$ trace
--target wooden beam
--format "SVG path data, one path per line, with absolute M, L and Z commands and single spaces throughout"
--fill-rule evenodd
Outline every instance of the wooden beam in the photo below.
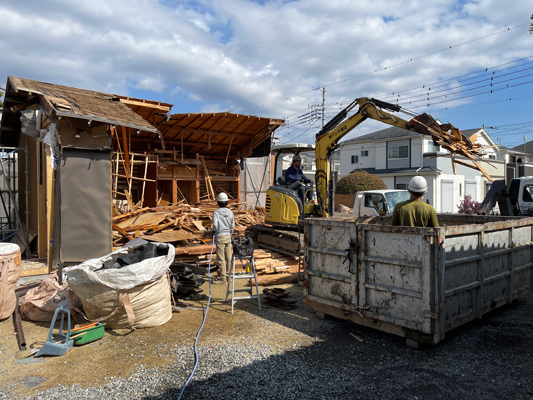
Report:
M 183 128 L 179 128 L 182 132 L 194 134 L 211 135 L 229 137 L 233 135 L 237 137 L 251 138 L 257 133 L 237 133 L 206 130 L 204 129 Z M 166 131 L 164 128 L 162 129 L 165 133 L 170 133 L 173 128 L 168 128 Z M 179 133 L 172 139 L 175 140 L 179 134 Z
M 233 134 L 231 137 L 230 143 L 228 149 L 227 155 L 226 156 L 225 163 L 227 163 L 231 148 L 233 140 Z
M 33 97 L 33 98 L 29 100 L 19 104 L 12 107 L 10 107 L 11 112 L 15 113 L 16 112 L 26 109 L 31 106 L 38 103 L 39 99 L 38 97 Z
M 204 176 L 206 184 L 206 189 L 208 194 L 208 198 L 212 198 L 214 201 L 215 197 L 215 196 L 213 188 L 211 184 L 211 177 L 209 176 L 209 172 L 206 165 L 204 157 L 201 155 L 199 155 L 199 158 L 202 163 L 202 164 L 204 171 Z
M 131 176 L 130 179 L 134 180 L 138 180 L 146 182 L 157 182 L 157 181 L 149 179 L 139 177 Z M 113 176 L 115 176 L 128 179 L 128 176 L 116 173 L 112 173 Z
M 120 98 L 120 102 L 125 104 L 129 106 L 137 106 L 151 108 L 166 112 L 170 111 L 170 108 L 166 106 L 159 105 L 138 101 L 128 99 L 124 99 Z
M 122 128 L 122 133 L 123 145 L 124 157 L 126 173 L 127 177 L 131 177 L 131 172 L 129 156 L 128 144 L 127 137 L 126 129 L 123 125 Z

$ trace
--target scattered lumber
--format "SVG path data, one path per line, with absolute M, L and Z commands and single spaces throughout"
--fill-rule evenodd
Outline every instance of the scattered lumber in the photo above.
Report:
M 113 231 L 113 247 L 120 247 L 134 238 L 141 238 L 145 240 L 176 244 L 176 255 L 194 255 L 196 258 L 201 255 L 209 254 L 211 250 L 212 233 L 211 226 L 213 212 L 219 207 L 213 202 L 194 204 L 183 203 L 160 207 L 146 207 L 128 212 L 121 212 L 118 208 L 114 208 L 114 215 L 112 219 Z M 229 208 L 233 211 L 235 220 L 235 233 L 243 233 L 249 225 L 264 224 L 264 209 L 258 207 L 252 210 L 241 208 L 244 203 L 230 202 Z
M 267 286 L 298 282 L 298 273 L 279 273 L 281 274 L 258 275 L 257 278 L 257 284 L 260 286 Z M 252 286 L 256 284 L 254 278 L 250 278 L 250 285 Z

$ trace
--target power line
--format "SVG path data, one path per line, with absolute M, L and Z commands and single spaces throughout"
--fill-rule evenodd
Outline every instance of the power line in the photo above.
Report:
M 518 79 L 522 77 L 530 76 L 532 74 L 527 74 L 514 78 L 507 79 L 500 82 L 494 82 L 495 79 L 500 79 L 503 77 L 513 75 L 522 72 L 532 70 L 533 66 L 519 70 L 499 75 L 495 75 L 493 71 L 492 76 L 488 77 L 472 82 L 465 84 L 461 83 L 465 81 L 456 81 L 455 83 L 459 84 L 459 87 L 467 87 L 478 83 L 491 81 L 495 84 L 499 84 L 505 82 Z M 445 93 L 458 88 L 449 88 L 435 91 L 432 86 L 427 89 L 421 89 L 426 91 L 426 93 L 410 97 L 400 99 L 404 102 L 409 100 L 418 98 L 423 97 L 433 97 L 434 94 L 439 93 Z M 468 80 L 480 78 L 479 76 L 477 77 L 469 78 Z M 400 98 L 398 95 L 394 100 L 398 101 Z M 441 85 L 438 87 L 446 86 L 448 85 Z
M 400 91 L 396 91 L 392 93 L 392 97 L 398 95 L 402 93 L 409 93 L 407 92 L 426 90 L 426 86 L 428 88 L 438 87 L 437 85 L 444 85 L 448 82 L 457 81 L 463 78 L 485 72 L 515 63 L 533 58 L 533 55 L 518 59 L 480 70 L 472 72 L 462 75 L 435 82 L 429 84 L 425 84 L 421 87 L 412 88 Z M 385 94 L 382 96 L 384 99 L 391 98 L 390 94 L 387 95 Z M 508 68 L 511 69 L 524 65 L 526 64 L 518 64 L 517 66 Z M 474 77 L 465 80 L 474 79 L 476 78 Z
M 290 96 L 285 97 L 285 99 L 281 99 L 273 102 L 242 111 L 242 113 L 248 113 L 251 111 L 270 105 L 276 104 L 280 102 L 288 100 L 292 97 L 300 96 L 320 89 L 323 87 L 328 87 L 370 75 L 381 72 L 412 62 L 446 51 L 490 37 L 515 30 L 525 26 L 529 26 L 530 22 L 499 31 L 455 45 L 452 45 L 446 48 L 439 50 L 417 57 L 412 58 L 389 66 L 359 75 L 334 82 L 312 89 Z
M 493 89 L 486 91 L 474 94 L 464 96 L 451 99 L 445 100 L 431 104 L 432 105 L 434 105 L 446 103 L 459 100 L 482 95 L 487 94 L 491 94 L 494 92 L 505 90 L 533 83 L 533 79 L 531 81 L 519 83 L 520 84 L 511 85 L 505 86 L 507 87 L 497 89 Z M 411 108 L 411 109 L 415 109 L 425 107 L 430 107 L 430 106 L 429 102 L 427 105 L 423 105 L 412 107 Z

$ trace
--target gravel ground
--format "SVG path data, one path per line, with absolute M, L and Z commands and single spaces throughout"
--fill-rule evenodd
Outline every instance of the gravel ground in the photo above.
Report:
M 403 339 L 337 319 L 318 320 L 313 311 L 303 306 L 301 288 L 292 287 L 290 291 L 299 301 L 299 309 L 288 312 L 268 308 L 259 313 L 255 304 L 242 304 L 238 312 L 245 313 L 257 329 L 243 329 L 236 335 L 224 338 L 224 333 L 210 333 L 200 337 L 199 364 L 193 379 L 186 389 L 182 399 L 353 399 L 364 398 L 397 399 L 533 399 L 533 293 L 486 316 L 480 321 L 475 321 L 448 334 L 446 340 L 433 347 L 428 346 L 415 350 L 407 347 Z M 94 387 L 70 386 L 55 386 L 23 399 L 172 399 L 177 398 L 194 364 L 192 343 L 161 343 L 161 350 L 172 354 L 171 361 L 165 365 L 149 369 L 141 366 L 128 377 L 109 376 L 106 383 Z M 25 376 L 23 384 L 38 387 L 41 378 L 37 376 Z M 8 388 L 0 389 L 0 399 L 18 398 Z M 212 313 L 227 313 L 223 309 L 212 308 L 208 317 L 207 324 Z M 350 333 L 362 338 L 363 342 L 356 340 Z M 267 340 L 274 335 L 275 340 Z

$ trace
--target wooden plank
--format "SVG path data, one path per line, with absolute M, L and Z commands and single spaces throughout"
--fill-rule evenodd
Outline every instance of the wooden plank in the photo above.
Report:
M 206 184 L 206 189 L 208 193 L 208 198 L 214 200 L 215 198 L 215 194 L 213 188 L 211 184 L 211 177 L 209 176 L 209 172 L 207 168 L 205 160 L 203 156 L 204 155 L 199 155 L 199 158 L 202 163 L 202 164 L 204 171 L 204 176 Z
M 169 111 L 171 109 L 167 106 L 165 106 L 157 104 L 147 103 L 133 100 L 120 98 L 120 102 L 130 106 L 136 106 L 152 108 L 158 110 L 165 112 L 165 113 Z
M 50 273 L 48 266 L 44 266 L 46 267 L 42 267 L 30 269 L 25 269 L 21 270 L 20 277 L 34 276 L 37 275 L 44 275 Z
M 196 221 L 196 220 L 191 222 L 201 231 L 206 231 L 206 230 L 201 221 Z
M 120 177 L 133 180 L 137 180 L 145 182 L 158 182 L 155 180 L 149 179 L 133 176 L 130 177 L 125 175 L 114 173 L 111 175 L 118 177 Z
M 122 229 L 134 229 L 134 227 L 145 225 L 156 225 L 165 220 L 171 213 L 145 213 L 147 214 L 142 214 L 131 218 L 121 222 L 116 225 Z
M 34 98 L 19 104 L 12 107 L 10 107 L 11 112 L 15 113 L 16 112 L 26 109 L 33 105 L 38 103 L 39 99 L 38 97 L 34 97 Z
M 182 255 L 196 255 L 205 254 L 209 255 L 213 246 L 210 244 L 204 244 L 206 245 L 197 245 L 180 247 L 176 247 L 175 250 L 177 256 Z
M 140 237 L 146 240 L 159 242 L 166 243 L 185 240 L 190 240 L 199 237 L 195 234 L 190 233 L 183 230 L 172 230 L 174 231 L 169 231 L 157 233 L 152 235 L 140 235 Z
M 266 286 L 283 284 L 288 283 L 294 283 L 298 282 L 298 273 L 282 273 L 278 274 L 261 275 L 257 276 L 257 282 L 258 286 Z M 251 285 L 255 285 L 255 281 L 253 278 L 249 280 Z
M 113 229 L 119 232 L 125 237 L 129 240 L 133 240 L 134 238 L 134 237 L 130 235 L 115 224 L 113 223 L 112 225 Z

